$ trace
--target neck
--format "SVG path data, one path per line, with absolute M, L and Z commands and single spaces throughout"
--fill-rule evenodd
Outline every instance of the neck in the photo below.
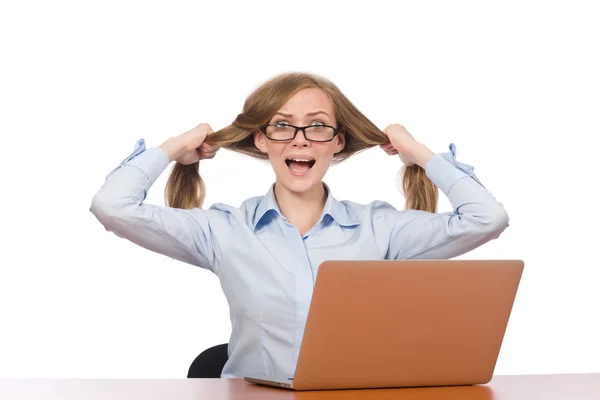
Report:
M 282 185 L 276 183 L 274 191 L 277 203 L 282 214 L 289 222 L 297 227 L 302 235 L 316 224 L 320 218 L 323 211 L 327 196 L 323 183 L 315 186 L 315 187 L 307 191 L 300 193 L 293 192 L 288 190 Z

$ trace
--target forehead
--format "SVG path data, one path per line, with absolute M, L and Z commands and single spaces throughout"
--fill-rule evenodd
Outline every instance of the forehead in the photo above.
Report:
M 324 111 L 331 116 L 333 115 L 333 104 L 325 92 L 318 88 L 307 88 L 299 91 L 290 98 L 279 111 L 297 116 L 301 116 L 307 113 L 318 111 Z

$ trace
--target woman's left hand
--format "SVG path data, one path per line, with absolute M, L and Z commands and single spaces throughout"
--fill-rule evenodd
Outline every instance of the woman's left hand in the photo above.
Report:
M 390 124 L 383 131 L 387 136 L 391 143 L 379 146 L 388 154 L 393 155 L 398 154 L 402 162 L 407 166 L 411 166 L 416 164 L 424 167 L 426 163 L 434 154 L 430 149 L 415 140 L 413 136 L 407 131 L 405 127 L 399 124 Z

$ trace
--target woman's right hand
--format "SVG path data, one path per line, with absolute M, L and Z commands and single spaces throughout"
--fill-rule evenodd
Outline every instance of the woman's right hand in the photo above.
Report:
M 215 131 L 206 123 L 202 123 L 194 128 L 178 136 L 173 137 L 164 142 L 160 147 L 165 151 L 170 161 L 175 161 L 181 164 L 186 165 L 192 164 L 200 160 L 205 159 L 213 158 L 217 151 L 211 146 L 204 143 L 207 136 Z

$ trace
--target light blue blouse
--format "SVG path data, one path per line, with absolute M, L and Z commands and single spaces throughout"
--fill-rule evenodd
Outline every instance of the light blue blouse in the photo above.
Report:
M 239 208 L 219 203 L 207 209 L 184 210 L 144 203 L 148 190 L 169 165 L 167 154 L 159 147 L 147 148 L 143 139 L 137 142 L 133 153 L 112 171 L 93 199 L 90 210 L 108 231 L 150 250 L 214 272 L 218 277 L 230 308 L 232 331 L 229 343 L 229 359 L 223 371 L 222 377 L 238 377 L 257 375 L 293 377 L 316 275 L 320 264 L 325 260 L 444 259 L 456 257 L 498 237 L 508 225 L 508 217 L 504 208 L 474 175 L 473 168 L 456 160 L 456 146 L 450 145 L 450 152 L 433 156 L 425 166 L 427 175 L 449 199 L 454 212 L 435 213 L 413 210 L 398 210 L 382 200 L 364 204 L 336 200 L 327 186 L 328 196 L 320 221 L 303 236 L 280 212 L 272 188 L 263 196 L 248 199 Z

